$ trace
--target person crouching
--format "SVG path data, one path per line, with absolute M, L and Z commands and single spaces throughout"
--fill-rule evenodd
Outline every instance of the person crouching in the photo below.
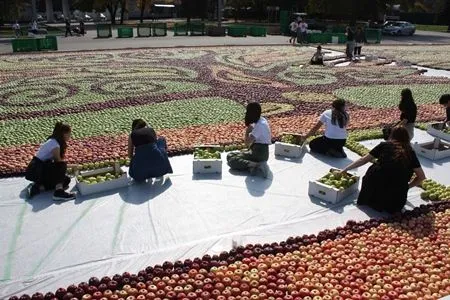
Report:
M 267 166 L 265 162 L 267 162 L 269 157 L 269 146 L 271 143 L 271 132 L 268 121 L 263 117 L 261 115 L 262 110 L 259 103 L 254 102 L 247 105 L 245 119 L 245 124 L 247 127 L 245 134 L 245 145 L 249 148 L 247 151 L 239 152 L 232 152 L 227 155 L 227 160 L 228 164 L 232 170 L 243 171 L 249 171 L 253 176 L 259 170 L 264 178 L 267 178 L 268 172 Z
M 64 159 L 67 148 L 67 143 L 71 137 L 71 127 L 68 125 L 58 121 L 54 127 L 52 135 L 48 138 L 46 142 L 42 144 L 36 154 L 28 165 L 25 178 L 34 183 L 28 187 L 28 195 L 30 199 L 43 191 L 54 189 L 53 200 L 58 201 L 65 201 L 75 199 L 75 194 L 66 192 L 64 191 L 69 187 L 70 179 L 66 174 L 68 166 Z
M 161 177 L 169 173 L 173 173 L 171 165 L 168 158 L 166 141 L 164 137 L 157 137 L 155 130 L 147 125 L 145 121 L 141 119 L 137 119 L 132 122 L 132 131 L 128 140 L 128 155 L 131 160 L 130 163 L 129 175 L 137 182 L 144 182 L 149 179 Z

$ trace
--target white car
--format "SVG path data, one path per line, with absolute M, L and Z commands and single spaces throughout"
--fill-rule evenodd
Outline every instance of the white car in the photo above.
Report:
M 383 34 L 400 36 L 401 35 L 406 35 L 410 36 L 414 34 L 416 29 L 415 25 L 408 22 L 402 21 L 387 21 L 383 26 L 382 32 Z

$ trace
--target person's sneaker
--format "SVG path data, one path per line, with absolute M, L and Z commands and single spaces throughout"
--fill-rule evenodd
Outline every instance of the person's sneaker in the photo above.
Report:
M 27 187 L 27 192 L 29 200 L 40 193 L 40 189 L 38 185 L 36 184 L 31 184 Z
M 70 193 L 66 192 L 63 190 L 57 190 L 54 192 L 53 199 L 55 201 L 66 201 L 73 200 L 77 197 L 76 196 L 74 193 Z

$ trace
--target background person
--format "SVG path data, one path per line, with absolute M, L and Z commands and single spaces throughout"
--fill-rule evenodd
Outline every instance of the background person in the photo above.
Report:
M 412 91 L 409 89 L 403 89 L 401 93 L 401 100 L 398 107 L 401 112 L 400 118 L 401 122 L 400 121 L 399 125 L 404 126 L 408 132 L 410 141 L 414 138 L 414 130 L 417 113 L 417 107 L 415 103 L 412 95 Z
M 52 135 L 48 138 L 46 142 L 42 144 L 36 154 L 28 165 L 25 178 L 33 183 L 28 189 L 29 198 L 31 198 L 38 194 L 42 191 L 54 189 L 53 200 L 58 201 L 63 201 L 75 199 L 75 194 L 64 192 L 69 187 L 70 179 L 66 174 L 67 170 L 67 163 L 63 160 L 67 149 L 67 143 L 71 137 L 71 127 L 68 125 L 58 121 L 55 125 Z
M 295 41 L 297 38 L 298 22 L 295 20 L 294 20 L 290 23 L 289 27 L 291 32 L 291 38 L 289 39 L 289 43 L 293 43 L 291 44 L 295 45 Z
M 439 103 L 445 107 L 446 111 L 446 118 L 444 122 L 445 125 L 446 123 L 446 126 L 450 126 L 450 94 L 445 94 L 441 96 L 439 100 Z
M 346 104 L 344 100 L 339 99 L 332 102 L 332 108 L 323 112 L 317 123 L 303 139 L 305 140 L 316 133 L 323 124 L 325 127 L 325 131 L 324 135 L 311 141 L 309 145 L 312 152 L 327 155 L 338 158 L 347 158 L 343 148 L 346 142 L 346 139 L 348 135 L 346 129 L 349 122 L 349 116 L 345 109 Z
M 83 20 L 81 19 L 79 24 L 80 34 L 84 36 L 85 34 L 85 25 Z
M 350 26 L 347 26 L 346 31 L 347 41 L 346 54 L 348 59 L 353 60 L 353 56 L 355 45 L 355 36 L 354 32 Z
M 354 56 L 359 58 L 361 54 L 363 44 L 366 43 L 367 43 L 364 30 L 360 27 L 358 27 L 355 36 L 355 44 L 354 53 L 353 51 Z
M 307 31 L 308 25 L 302 18 L 298 26 L 298 36 L 300 44 L 307 43 Z
M 322 47 L 319 45 L 315 53 L 311 59 L 310 64 L 313 65 L 323 65 L 323 57 L 324 55 L 322 51 Z
M 31 27 L 31 32 L 36 35 L 38 34 L 38 25 L 36 20 L 33 20 Z
M 16 19 L 16 21 L 12 28 L 13 28 L 15 35 L 16 39 L 17 38 L 21 35 L 20 26 L 19 22 Z
M 72 36 L 71 27 L 70 20 L 67 18 L 66 17 L 65 24 L 66 31 L 65 33 L 65 37 L 69 36 L 67 35 L 70 34 L 70 36 Z
M 420 185 L 425 178 L 424 172 L 417 157 L 410 144 L 407 130 L 403 127 L 395 127 L 392 131 L 389 140 L 381 143 L 372 150 L 365 156 L 343 169 L 344 172 L 360 167 L 372 161 L 376 158 L 377 162 L 370 167 L 363 178 L 361 190 L 358 197 L 357 205 L 366 205 L 376 210 L 391 213 L 400 212 L 406 203 L 408 190 L 413 187 Z M 417 175 L 411 180 L 413 174 Z
M 147 123 L 141 119 L 137 119 L 132 122 L 132 131 L 128 140 L 128 155 L 131 160 L 129 172 L 130 176 L 137 182 L 144 182 L 149 179 L 161 177 L 169 173 L 173 173 L 171 165 L 168 158 L 166 141 L 164 137 L 157 137 L 156 133 L 153 128 L 147 126 Z
M 251 174 L 255 174 L 259 169 L 265 179 L 268 174 L 267 165 L 263 162 L 267 162 L 269 157 L 269 146 L 272 142 L 271 132 L 268 121 L 263 117 L 261 115 L 262 110 L 259 103 L 254 102 L 248 104 L 246 109 L 245 122 L 247 128 L 245 134 L 245 142 L 249 150 L 242 152 L 232 152 L 227 155 L 227 160 L 228 164 L 232 170 L 245 171 L 250 171 Z

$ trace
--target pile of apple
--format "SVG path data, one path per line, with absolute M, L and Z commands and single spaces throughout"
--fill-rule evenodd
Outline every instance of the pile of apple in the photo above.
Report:
M 438 202 L 414 208 L 410 211 L 382 220 L 348 221 L 346 225 L 332 230 L 325 230 L 316 235 L 292 236 L 282 243 L 260 244 L 241 246 L 217 255 L 207 255 L 191 260 L 168 262 L 141 270 L 136 274 L 125 273 L 101 278 L 92 277 L 86 282 L 59 289 L 54 293 L 14 296 L 8 300 L 161 300 L 165 299 L 196 300 L 253 300 L 262 299 L 285 300 L 321 300 L 372 299 L 388 300 L 407 299 L 438 299 L 450 294 L 450 237 L 448 225 L 450 221 L 450 202 Z
M 221 150 L 220 152 L 219 148 L 208 148 L 203 147 L 199 148 L 195 148 L 194 153 L 194 158 L 197 159 L 221 159 Z
M 421 186 L 424 190 L 425 191 L 421 193 L 421 197 L 423 200 L 440 201 L 449 201 L 450 199 L 450 186 L 446 186 L 438 183 L 430 179 L 425 179 L 427 180 L 424 180 Z
M 123 171 L 120 171 L 115 174 L 108 173 L 102 174 L 100 174 L 96 176 L 84 176 L 86 177 L 80 176 L 82 175 L 77 176 L 77 180 L 81 183 L 91 184 L 95 184 L 113 180 L 118 179 L 123 175 Z
M 318 180 L 320 182 L 328 186 L 330 186 L 336 188 L 340 190 L 344 190 L 347 189 L 355 183 L 357 182 L 357 180 L 356 176 L 347 173 L 343 173 L 341 174 L 339 170 L 332 170 L 324 176 Z
M 302 143 L 301 136 L 297 135 L 289 134 L 284 134 L 281 138 L 281 142 L 289 144 L 297 145 L 301 145 Z

